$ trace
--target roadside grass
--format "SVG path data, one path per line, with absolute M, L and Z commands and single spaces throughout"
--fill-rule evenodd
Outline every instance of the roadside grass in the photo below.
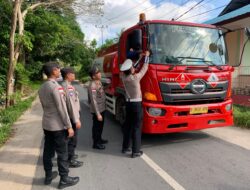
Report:
M 33 82 L 29 82 L 26 86 L 25 84 L 24 90 L 22 96 L 26 97 L 30 96 L 30 95 L 38 90 L 42 83 L 42 81 L 31 81 Z
M 14 97 L 16 101 L 16 104 L 5 109 L 4 108 L 0 109 L 0 146 L 1 146 L 8 140 L 12 133 L 12 127 L 11 127 L 16 120 L 30 107 L 36 96 L 34 92 L 36 92 L 41 85 L 42 82 L 38 81 L 40 82 L 30 82 L 28 86 L 24 88 L 24 95 L 23 93 L 24 98 L 21 97 L 20 93 L 16 92 L 16 97 Z
M 35 98 L 35 96 L 32 96 L 25 100 L 21 101 L 19 101 L 14 105 L 6 109 L 2 110 L 0 110 L 0 146 L 2 146 L 8 139 L 11 134 L 12 130 L 11 126 L 13 125 L 13 124 L 23 113 L 25 111 L 30 107 L 32 103 Z
M 250 108 L 248 107 L 243 106 L 239 105 L 234 105 L 233 108 L 234 120 L 235 126 L 243 127 L 244 128 L 249 128 L 250 130 Z

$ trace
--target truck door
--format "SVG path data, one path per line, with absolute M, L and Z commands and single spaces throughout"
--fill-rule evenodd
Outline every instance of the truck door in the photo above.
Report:
M 142 29 L 140 28 L 134 28 L 123 33 L 120 40 L 119 45 L 120 46 L 119 51 L 119 64 L 121 64 L 128 58 L 133 60 L 134 61 L 138 59 L 139 57 L 140 52 L 142 52 Z

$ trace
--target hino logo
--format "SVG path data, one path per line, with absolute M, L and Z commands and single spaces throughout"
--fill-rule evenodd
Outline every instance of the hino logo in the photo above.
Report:
M 177 80 L 174 78 L 162 78 L 162 82 L 175 82 Z
M 193 80 L 191 84 L 191 91 L 195 94 L 203 94 L 205 92 L 206 88 L 206 82 L 204 80 L 200 79 L 195 79 L 197 80 Z

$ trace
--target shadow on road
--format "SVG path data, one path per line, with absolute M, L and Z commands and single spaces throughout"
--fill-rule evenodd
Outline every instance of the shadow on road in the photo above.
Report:
M 122 139 L 122 131 L 121 127 L 117 121 L 115 121 L 114 116 L 107 112 L 105 116 L 105 122 L 103 134 L 103 138 L 109 139 L 109 143 L 106 146 L 106 150 L 98 150 L 92 149 L 92 115 L 90 114 L 88 106 L 87 107 L 83 101 L 81 103 L 82 112 L 81 117 L 82 115 L 82 120 L 83 128 L 79 132 L 79 144 L 84 146 L 78 146 L 78 150 L 88 152 L 92 152 L 100 154 L 111 154 L 109 155 L 124 157 L 121 153 Z M 198 131 L 194 131 L 196 132 L 175 133 L 155 135 L 142 134 L 142 149 L 152 147 L 168 146 L 172 144 L 181 143 L 186 143 L 190 141 L 198 141 L 207 138 L 211 138 L 210 136 Z

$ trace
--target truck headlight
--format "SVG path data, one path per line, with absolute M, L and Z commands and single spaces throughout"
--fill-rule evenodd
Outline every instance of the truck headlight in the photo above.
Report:
M 161 116 L 165 115 L 166 111 L 164 109 L 158 108 L 148 108 L 148 113 L 153 116 Z
M 232 108 L 232 104 L 227 104 L 225 107 L 226 111 L 230 111 Z

